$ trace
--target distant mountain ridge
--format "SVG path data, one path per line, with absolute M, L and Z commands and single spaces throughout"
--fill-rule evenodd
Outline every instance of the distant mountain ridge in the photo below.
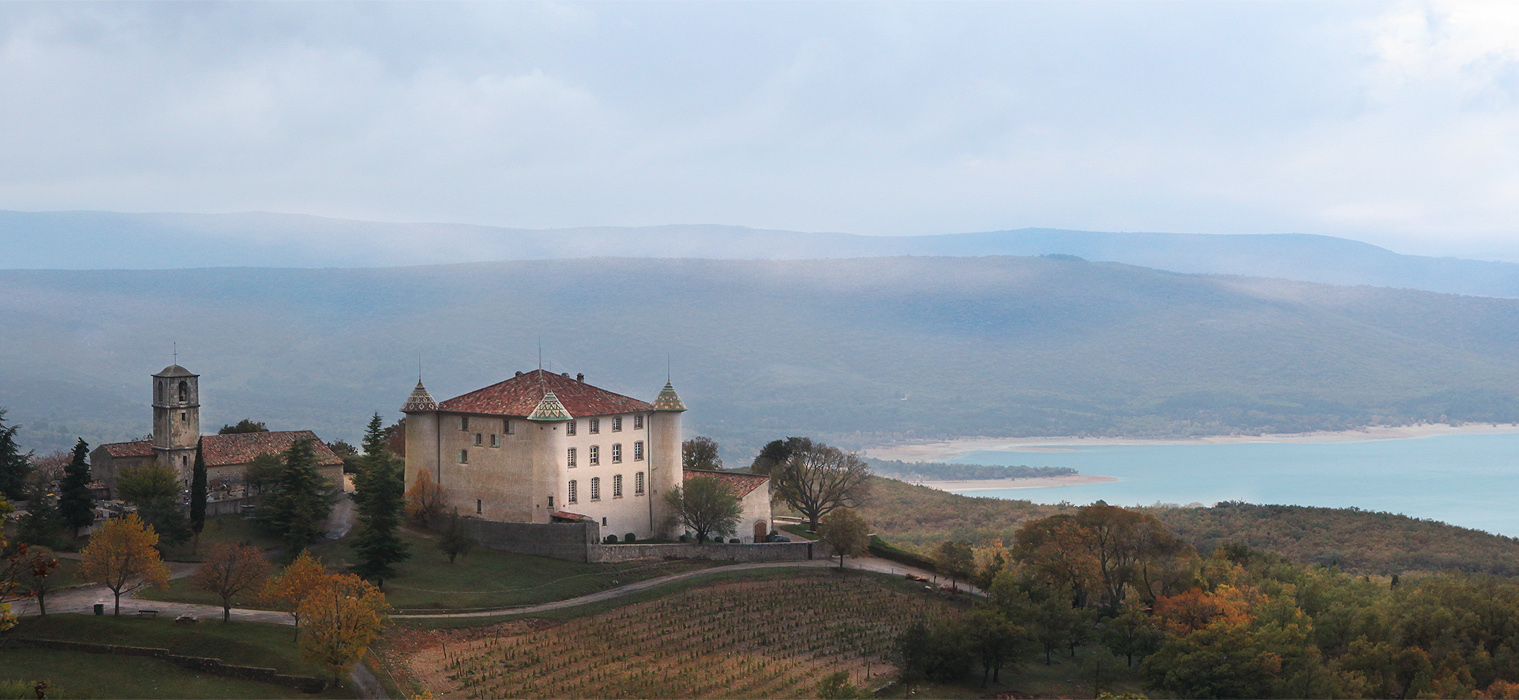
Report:
M 848 447 L 883 441 L 986 435 L 1172 435 L 1300 431 L 1419 421 L 1519 422 L 1519 300 L 1242 277 L 1180 274 L 1120 264 L 1042 257 L 987 256 L 781 261 L 599 258 L 364 269 L 199 269 L 171 271 L 0 270 L 0 399 L 25 448 L 56 449 L 81 436 L 93 443 L 133 438 L 150 431 L 148 375 L 170 363 L 171 343 L 178 342 L 181 364 L 200 374 L 204 426 L 260 419 L 274 429 L 310 428 L 326 439 L 355 439 L 373 410 L 393 419 L 416 379 L 419 353 L 427 386 L 439 400 L 471 391 L 537 366 L 540 337 L 548 370 L 587 374 L 586 382 L 648 401 L 665 382 L 668 352 L 691 432 L 716 437 L 734 463 L 746 463 L 761 443 L 790 435 L 809 435 Z
M 738 226 L 686 225 L 531 230 L 459 224 L 384 223 L 273 213 L 206 214 L 0 211 L 0 269 L 146 269 L 223 267 L 353 268 L 521 260 L 601 257 L 739 259 L 817 259 L 904 256 L 1072 255 L 1095 261 L 1117 262 L 1176 272 L 1255 276 L 1342 285 L 1368 285 L 1470 295 L 1519 298 L 1519 263 L 1405 255 L 1365 243 L 1335 237 L 1301 234 L 1240 234 L 1116 233 L 1038 229 L 900 237 L 755 229 Z

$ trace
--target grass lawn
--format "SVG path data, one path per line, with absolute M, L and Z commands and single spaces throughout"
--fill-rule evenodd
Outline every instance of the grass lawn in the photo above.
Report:
M 193 562 L 203 561 L 206 554 L 215 543 L 251 544 L 262 549 L 270 549 L 280 546 L 278 539 L 267 535 L 257 528 L 253 521 L 244 519 L 238 515 L 221 515 L 207 518 L 197 548 L 188 542 L 184 544 L 166 548 L 166 559 L 170 561 Z
M 611 564 L 586 564 L 543 557 L 510 553 L 478 547 L 452 564 L 437 548 L 435 536 L 406 528 L 400 535 L 410 547 L 411 558 L 397 566 L 398 576 L 384 581 L 384 590 L 391 604 L 399 610 L 473 609 L 540 603 L 580 596 L 639 580 L 713 566 L 710 561 L 634 562 Z M 343 568 L 357 561 L 346 539 L 321 545 L 312 549 L 331 569 Z
M 214 657 L 235 664 L 275 668 L 285 673 L 323 677 L 325 672 L 302 661 L 294 641 L 293 628 L 269 624 L 204 622 L 194 626 L 177 626 L 169 619 L 140 619 L 63 614 L 24 619 L 7 635 L 26 637 L 165 648 L 176 654 Z M 48 679 L 55 687 L 55 697 L 187 698 L 204 697 L 298 697 L 306 695 L 292 688 L 202 674 L 155 659 L 11 647 L 0 647 L 0 678 Z M 349 688 L 331 688 L 317 697 L 353 697 Z
M 802 541 L 815 540 L 819 539 L 818 535 L 807 530 L 807 525 L 803 523 L 801 524 L 790 524 L 782 525 L 780 529 L 787 533 L 794 535 L 793 541 Z

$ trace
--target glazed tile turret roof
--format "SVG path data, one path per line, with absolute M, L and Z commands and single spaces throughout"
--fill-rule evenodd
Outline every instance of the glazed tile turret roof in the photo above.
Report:
M 566 411 L 551 389 L 547 389 L 539 404 L 532 413 L 527 416 L 526 420 L 544 422 L 567 421 L 572 419 L 571 415 Z
M 598 388 L 579 380 L 540 369 L 524 373 L 507 380 L 439 403 L 437 411 L 495 415 L 526 418 L 535 412 L 550 390 L 569 417 L 592 416 L 651 411 L 655 407 L 647 402 Z
M 402 413 L 435 411 L 438 407 L 437 403 L 423 385 L 420 379 L 418 383 L 409 396 L 401 409 Z
M 653 405 L 654 410 L 663 411 L 683 411 L 687 410 L 685 406 L 673 388 L 672 384 L 668 381 L 657 397 Z

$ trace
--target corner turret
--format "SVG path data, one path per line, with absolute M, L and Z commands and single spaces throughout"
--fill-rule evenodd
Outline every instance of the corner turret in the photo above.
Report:
M 420 380 L 401 408 L 401 412 L 410 413 L 436 411 L 438 407 L 436 402 L 430 395 Z
M 682 412 L 688 410 L 673 388 L 673 384 L 668 381 L 652 404 L 655 411 L 669 411 Z

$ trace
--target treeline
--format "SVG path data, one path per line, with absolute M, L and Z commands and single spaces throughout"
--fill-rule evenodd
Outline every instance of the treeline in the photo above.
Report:
M 1503 575 L 1519 575 L 1519 539 L 1398 515 L 1350 509 L 1224 503 L 1208 508 L 1145 508 L 1173 532 L 1205 554 L 1226 542 L 1234 542 L 1276 554 L 1298 563 L 1337 566 L 1349 572 L 1371 574 L 1455 570 Z M 871 481 L 871 499 L 860 509 L 880 537 L 906 550 L 927 554 L 942 541 L 965 541 L 984 549 L 999 541 L 1011 542 L 1022 523 L 1076 509 L 1072 506 L 1037 504 L 1027 501 L 965 496 L 877 477 Z
M 1229 542 L 1203 558 L 1150 514 L 1099 505 L 1029 522 L 1008 547 L 985 559 L 973 576 L 989 591 L 989 599 L 970 612 L 907 631 L 898 641 L 898 658 L 904 681 L 958 681 L 978 675 L 983 683 L 1024 663 L 1051 663 L 1087 647 L 1086 665 L 1099 685 L 1104 663 L 1109 677 L 1120 667 L 1133 667 L 1151 690 L 1179 697 L 1222 698 L 1293 697 L 1440 697 L 1519 698 L 1519 582 L 1480 574 L 1444 573 L 1409 582 L 1350 575 L 1333 568 L 1292 563 L 1282 557 Z
M 1068 467 L 1046 467 L 987 465 L 935 462 L 906 462 L 897 460 L 867 459 L 873 470 L 880 475 L 907 481 L 926 480 L 981 480 L 1033 478 L 1072 475 L 1078 472 Z

